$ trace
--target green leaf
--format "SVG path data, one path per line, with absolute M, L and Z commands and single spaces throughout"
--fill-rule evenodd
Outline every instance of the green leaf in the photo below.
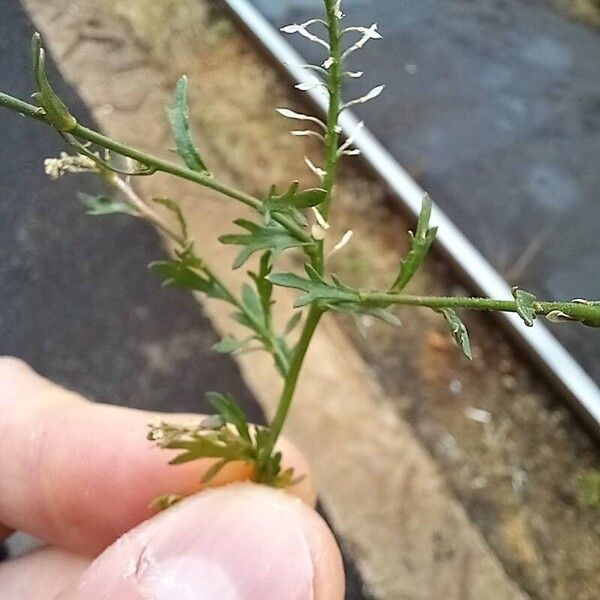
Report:
M 317 276 L 315 278 L 315 272 L 308 267 L 307 269 L 310 278 L 306 279 L 292 273 L 279 273 L 271 274 L 267 277 L 274 285 L 301 290 L 306 293 L 294 302 L 294 307 L 299 308 L 310 304 L 320 300 L 325 300 L 332 304 L 340 302 L 353 302 L 357 301 L 357 293 L 339 284 L 329 284 L 323 279 Z
M 238 219 L 234 223 L 249 233 L 243 234 L 232 234 L 221 236 L 218 240 L 227 245 L 240 245 L 242 249 L 233 264 L 234 269 L 241 267 L 256 251 L 269 250 L 269 269 L 278 255 L 283 251 L 292 248 L 308 245 L 312 242 L 300 240 L 288 232 L 285 228 L 274 222 L 265 227 L 244 219 Z
M 320 205 L 326 199 L 326 190 L 319 188 L 315 188 L 299 191 L 299 184 L 296 180 L 282 195 L 277 195 L 275 187 L 272 188 L 267 198 L 263 203 L 261 208 L 265 217 L 265 224 L 269 224 L 272 213 L 278 213 L 287 214 L 302 225 L 306 225 L 306 220 L 300 210 Z
M 165 286 L 204 292 L 209 297 L 226 301 L 230 301 L 231 299 L 227 292 L 213 277 L 201 269 L 201 261 L 192 254 L 191 246 L 179 253 L 178 257 L 170 260 L 156 261 L 149 265 L 150 269 L 163 277 Z
M 79 200 L 87 207 L 87 214 L 94 216 L 103 216 L 117 214 L 126 214 L 132 216 L 138 216 L 138 212 L 136 210 L 126 203 L 106 196 L 100 195 L 95 196 L 80 192 L 78 195 Z
M 472 360 L 472 352 L 469 335 L 466 327 L 454 309 L 446 308 L 440 311 L 443 315 L 448 323 L 451 333 L 460 349 L 461 349 L 464 355 L 470 360 Z
M 70 132 L 77 126 L 77 122 L 66 106 L 56 94 L 50 84 L 47 77 L 45 63 L 45 51 L 42 47 L 40 34 L 37 31 L 32 37 L 31 49 L 33 70 L 37 88 L 36 98 L 40 103 L 44 110 L 48 120 L 57 130 L 65 132 Z
M 239 340 L 233 336 L 227 336 L 219 342 L 214 345 L 213 348 L 216 352 L 223 354 L 231 354 L 235 352 L 242 351 L 246 349 L 250 341 L 254 339 L 253 337 L 248 338 L 244 340 Z
M 232 461 L 228 458 L 224 458 L 212 465 L 206 472 L 202 478 L 201 481 L 202 484 L 208 484 L 228 463 Z
M 335 311 L 359 315 L 369 315 L 382 321 L 390 325 L 398 327 L 402 325 L 400 319 L 390 311 L 381 306 L 369 306 L 368 304 L 352 303 L 342 303 L 338 304 L 328 304 L 327 307 Z
M 152 198 L 153 202 L 154 202 L 168 209 L 175 217 L 179 226 L 181 234 L 184 240 L 188 240 L 188 234 L 187 223 L 184 216 L 179 204 L 171 199 L 164 197 Z
M 242 287 L 242 301 L 245 309 L 259 324 L 261 328 L 265 326 L 265 316 L 263 312 L 263 306 L 259 297 L 255 290 L 251 286 L 246 283 L 244 283 Z
M 237 430 L 241 438 L 248 442 L 252 442 L 249 430 L 247 418 L 245 414 L 232 397 L 214 392 L 208 392 L 207 397 L 212 406 L 215 408 L 225 421 L 233 425 Z
M 302 318 L 302 312 L 297 310 L 289 320 L 284 330 L 284 335 L 286 336 L 292 333 L 294 329 L 298 326 Z
M 437 233 L 437 227 L 429 228 L 429 224 L 432 207 L 432 203 L 429 196 L 425 196 L 420 216 L 418 220 L 417 226 L 415 234 L 410 233 L 411 239 L 411 249 L 405 260 L 402 262 L 399 274 L 391 288 L 392 291 L 398 292 L 404 289 L 419 269 L 429 251 Z
M 175 139 L 178 153 L 183 160 L 187 167 L 194 171 L 208 173 L 207 169 L 192 138 L 189 126 L 188 91 L 188 80 L 184 74 L 179 80 L 176 86 L 174 101 L 174 106 L 168 111 L 168 115 L 173 135 Z
M 520 289 L 517 286 L 512 289 L 514 299 L 515 297 L 517 313 L 528 327 L 532 327 L 536 318 L 536 311 L 534 305 L 538 300 L 534 294 Z
M 265 252 L 261 257 L 258 273 L 248 272 L 249 276 L 253 279 L 261 302 L 265 326 L 270 325 L 271 321 L 271 312 L 273 284 L 266 278 L 271 271 L 272 266 L 270 263 L 270 252 Z

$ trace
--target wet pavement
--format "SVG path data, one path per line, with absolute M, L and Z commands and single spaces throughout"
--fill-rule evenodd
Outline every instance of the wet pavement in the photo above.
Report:
M 344 0 L 347 25 L 378 23 L 384 40 L 372 42 L 351 57 L 349 68 L 365 71 L 365 76 L 346 89 L 346 98 L 359 96 L 381 82 L 388 85 L 383 95 L 374 102 L 357 108 L 358 115 L 506 279 L 547 299 L 600 298 L 600 32 L 570 20 L 539 0 Z M 600 331 L 562 325 L 550 328 L 600 384 Z M 322 0 L 251 0 L 278 27 L 321 15 Z M 323 60 L 322 49 L 298 36 L 286 37 L 311 63 Z
M 93 177 L 66 177 L 53 184 L 43 172 L 43 158 L 57 156 L 64 148 L 60 138 L 42 125 L 20 118 L 15 114 L 0 108 L 0 353 L 22 357 L 42 374 L 90 398 L 116 404 L 168 412 L 208 412 L 205 393 L 214 389 L 235 395 L 254 422 L 264 421 L 262 411 L 242 380 L 236 362 L 211 350 L 218 337 L 196 301 L 186 292 L 161 288 L 161 281 L 147 269 L 147 263 L 165 256 L 158 234 L 144 224 L 126 217 L 91 219 L 76 199 L 77 190 L 101 191 Z M 27 99 L 32 88 L 28 50 L 32 27 L 18 1 L 3 2 L 0 23 L 0 90 Z M 66 102 L 86 123 L 93 124 L 93 120 L 77 93 L 60 78 L 51 62 L 50 72 L 53 83 Z M 359 578 L 349 559 L 347 600 L 364 600 Z M 27 542 L 12 545 L 23 549 Z M 0 543 L 0 561 L 4 551 Z

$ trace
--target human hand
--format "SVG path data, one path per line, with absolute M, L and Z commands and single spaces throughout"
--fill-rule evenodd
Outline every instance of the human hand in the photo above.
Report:
M 229 464 L 212 483 L 213 488 L 201 490 L 200 479 L 213 462 L 207 460 L 174 467 L 168 466 L 165 451 L 152 448 L 145 439 L 147 424 L 155 415 L 135 410 L 90 403 L 42 378 L 19 360 L 0 357 L 0 540 L 14 530 L 25 531 L 45 541 L 48 545 L 25 556 L 0 565 L 0 600 L 97 599 L 124 600 L 161 599 L 196 600 L 340 600 L 344 594 L 344 578 L 339 550 L 327 526 L 314 510 L 315 493 L 309 476 L 288 493 L 245 482 L 250 474 L 247 464 Z M 164 492 L 192 496 L 163 513 L 153 516 L 149 504 Z M 307 472 L 307 465 L 294 447 L 284 441 L 281 448 L 286 464 L 301 473 Z

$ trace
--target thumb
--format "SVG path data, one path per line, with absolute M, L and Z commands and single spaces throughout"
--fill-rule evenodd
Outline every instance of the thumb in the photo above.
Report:
M 284 492 L 249 483 L 240 483 L 201 493 L 186 500 L 137 527 L 118 540 L 94 561 L 75 584 L 57 598 L 61 600 L 141 599 L 220 600 L 341 600 L 344 595 L 344 578 L 340 552 L 329 529 L 320 516 L 299 500 Z

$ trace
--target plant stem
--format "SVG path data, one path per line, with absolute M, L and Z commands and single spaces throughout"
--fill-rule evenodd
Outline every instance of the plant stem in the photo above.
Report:
M 260 339 L 265 349 L 272 355 L 278 369 L 284 377 L 289 367 L 288 360 L 275 340 L 269 322 L 264 326 L 257 321 L 253 313 L 248 311 L 246 307 L 225 284 L 219 276 L 202 261 L 202 271 L 219 286 L 224 293 L 227 301 L 238 309 L 251 322 L 255 325 L 256 330 L 261 332 Z M 181 247 L 185 247 L 189 241 L 173 230 L 147 202 L 135 192 L 132 186 L 120 177 L 113 174 L 110 178 L 111 183 L 119 189 L 129 204 L 138 211 L 140 218 L 147 220 L 151 223 L 168 238 Z
M 341 48 L 341 37 L 339 20 L 335 13 L 335 0 L 325 0 L 329 35 L 330 55 L 332 63 L 329 69 L 329 79 L 328 83 L 329 97 L 329 106 L 325 139 L 327 148 L 326 165 L 326 173 L 323 183 L 323 187 L 326 191 L 326 197 L 320 209 L 326 220 L 328 216 L 333 196 L 333 189 L 337 172 L 339 132 L 338 125 L 340 112 L 342 71 Z
M 432 297 L 407 295 L 384 292 L 367 292 L 357 291 L 356 296 L 356 302 L 364 304 L 375 304 L 388 305 L 392 304 L 425 307 L 437 310 L 446 308 L 465 309 L 484 311 L 517 312 L 517 303 L 513 300 L 499 300 L 477 297 Z M 600 307 L 597 303 L 550 301 L 535 301 L 532 306 L 537 315 L 545 316 L 556 311 L 562 312 L 575 320 L 588 321 L 598 320 L 600 316 Z M 328 300 L 325 296 L 321 300 Z M 335 301 L 335 296 L 330 299 Z
M 156 171 L 170 174 L 180 178 L 194 182 L 223 194 L 261 212 L 262 202 L 254 197 L 218 181 L 213 177 L 184 167 L 124 144 L 96 131 L 78 124 L 68 133 L 76 138 L 87 141 L 126 157 L 130 158 Z M 40 108 L 0 92 L 0 106 L 16 111 L 26 116 L 51 125 Z M 282 215 L 274 214 L 273 218 L 300 239 L 306 242 L 314 243 L 313 238 L 292 220 Z
M 303 330 L 299 341 L 295 349 L 295 353 L 285 380 L 284 388 L 280 398 L 276 413 L 271 423 L 272 445 L 274 446 L 280 434 L 287 417 L 293 398 L 296 388 L 300 372 L 314 333 L 320 321 L 323 311 L 318 305 L 313 304 L 310 310 Z
M 330 56 L 332 63 L 328 71 L 329 75 L 328 88 L 330 96 L 327 123 L 327 130 L 325 135 L 326 153 L 326 171 L 322 186 L 326 193 L 325 199 L 319 208 L 324 218 L 327 218 L 332 200 L 337 170 L 339 133 L 338 126 L 340 112 L 342 68 L 341 59 L 341 36 L 339 22 L 335 9 L 335 0 L 325 0 L 330 51 Z M 314 334 L 324 311 L 318 304 L 312 304 L 309 313 L 284 382 L 284 387 L 278 405 L 276 413 L 271 424 L 272 442 L 274 446 L 280 434 L 290 409 L 303 363 Z M 319 242 L 316 251 L 311 256 L 312 264 L 319 274 L 323 275 L 325 271 L 324 249 L 323 242 Z

